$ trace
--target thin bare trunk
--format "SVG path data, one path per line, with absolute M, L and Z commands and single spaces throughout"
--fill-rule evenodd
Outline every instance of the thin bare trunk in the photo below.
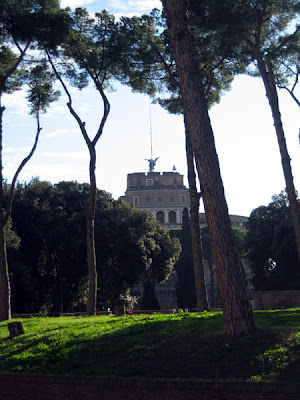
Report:
M 190 221 L 191 225 L 192 247 L 196 295 L 196 305 L 197 311 L 203 311 L 208 309 L 208 304 L 204 273 L 201 237 L 199 217 L 199 208 L 200 196 L 197 190 L 196 181 L 196 176 L 194 166 L 194 159 L 191 141 L 188 128 L 186 126 L 186 152 L 188 171 L 188 177 L 191 206 L 191 219 Z
M 51 58 L 49 51 L 45 49 L 49 61 L 54 72 L 64 89 L 69 101 L 68 101 L 67 105 L 71 114 L 77 122 L 87 146 L 90 154 L 90 162 L 89 167 L 90 183 L 89 202 L 86 213 L 86 229 L 87 251 L 89 286 L 87 308 L 88 315 L 96 315 L 97 291 L 98 284 L 97 281 L 97 268 L 95 246 L 95 231 L 94 227 L 95 223 L 95 215 L 97 192 L 95 168 L 96 170 L 96 145 L 103 132 L 104 126 L 110 111 L 110 104 L 104 92 L 103 87 L 98 78 L 94 77 L 87 67 L 87 71 L 93 80 L 96 87 L 102 98 L 104 110 L 97 132 L 93 140 L 90 139 L 85 127 L 85 122 L 83 122 L 72 106 L 72 98 L 61 76 L 55 66 Z
M 299 261 L 300 263 L 300 209 L 293 180 L 292 170 L 290 160 L 291 162 L 287 147 L 280 113 L 278 96 L 276 86 L 273 75 L 273 70 L 271 60 L 267 58 L 267 66 L 260 52 L 256 51 L 255 56 L 256 54 L 257 63 L 265 88 L 272 114 L 281 157 L 281 161 L 286 187 L 295 235 Z
M 241 270 L 241 263 L 234 243 L 228 211 L 219 166 L 212 129 L 208 113 L 207 104 L 197 59 L 194 38 L 189 28 L 188 19 L 188 2 L 184 0 L 166 0 L 167 23 L 169 30 L 174 57 L 178 74 L 186 121 L 189 129 L 201 187 L 208 227 L 214 262 L 216 269 L 221 298 L 226 332 L 230 337 L 249 334 L 255 332 L 255 326 L 252 312 Z
M 27 163 L 32 157 L 37 147 L 39 139 L 39 136 L 42 129 L 40 126 L 40 121 L 39 112 L 36 117 L 37 125 L 37 130 L 34 143 L 32 148 L 28 156 L 23 159 L 15 173 L 12 182 L 10 186 L 6 208 L 6 211 L 4 219 L 4 224 L 6 225 L 11 214 L 13 200 L 14 196 L 15 186 L 19 175 L 22 170 Z
M 88 268 L 89 280 L 89 287 L 87 309 L 87 313 L 90 315 L 96 315 L 97 291 L 97 274 L 96 261 L 95 242 L 94 229 L 95 219 L 96 197 L 97 196 L 96 179 L 95 173 L 96 157 L 95 146 L 89 146 L 90 156 L 90 180 L 89 203 L 87 208 L 86 219 L 86 229 L 87 251 Z
M 3 115 L 5 108 L 0 105 L 0 321 L 7 320 L 11 318 L 11 307 L 10 302 L 11 294 L 6 252 L 5 236 L 4 231 L 5 226 L 4 217 L 3 184 L 3 180 L 2 149 L 2 132 L 3 134 L 2 125 Z
M 0 321 L 11 319 L 11 292 L 6 250 L 5 233 L 5 227 L 10 216 L 15 184 L 19 173 L 27 162 L 31 157 L 36 147 L 37 139 L 34 146 L 26 161 L 23 160 L 16 173 L 12 183 L 5 213 L 4 211 L 3 184 L 3 158 L 2 154 L 3 146 L 2 148 L 3 136 L 3 114 L 5 110 L 1 103 L 3 87 L 7 81 L 16 70 L 22 61 L 28 48 L 29 48 L 31 41 L 30 39 L 23 50 L 18 46 L 20 54 L 16 62 L 6 73 L 0 80 Z M 39 131 L 38 130 L 37 137 L 38 138 Z
M 5 228 L 11 214 L 13 200 L 16 181 L 21 171 L 34 154 L 38 143 L 39 135 L 42 128 L 40 127 L 39 114 L 37 114 L 37 131 L 34 144 L 28 156 L 23 159 L 18 168 L 11 183 L 6 206 L 6 211 L 4 211 L 3 175 L 2 154 L 2 144 L 3 130 L 2 125 L 3 115 L 5 108 L 0 106 L 0 182 L 0 254 L 0 320 L 11 319 L 11 303 L 10 305 L 11 295 L 10 282 L 8 270 L 5 235 Z
M 11 319 L 11 293 L 9 276 L 8 271 L 6 248 L 5 236 L 3 224 L 3 214 L 1 211 L 0 218 L 0 321 L 7 320 Z

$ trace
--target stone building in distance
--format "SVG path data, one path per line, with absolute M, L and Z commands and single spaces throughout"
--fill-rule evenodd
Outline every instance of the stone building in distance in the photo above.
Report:
M 138 209 L 150 211 L 155 219 L 159 221 L 162 227 L 168 229 L 181 228 L 183 209 L 186 208 L 190 209 L 190 204 L 189 189 L 184 185 L 183 176 L 177 172 L 174 165 L 172 172 L 155 172 L 152 170 L 147 173 L 143 172 L 132 173 L 127 175 L 127 187 L 124 198 L 127 203 L 134 205 Z M 246 223 L 248 218 L 244 216 L 230 215 L 231 226 L 246 231 Z M 201 226 L 207 225 L 206 220 L 205 213 L 199 213 L 199 221 Z
M 155 160 L 149 159 L 149 172 L 140 172 L 132 173 L 127 175 L 127 188 L 123 200 L 141 210 L 148 210 L 164 229 L 174 229 L 182 227 L 182 217 L 184 208 L 190 209 L 190 201 L 189 190 L 184 184 L 184 176 L 177 172 L 174 165 L 172 172 L 154 172 Z M 156 284 L 155 289 L 155 295 L 160 305 L 160 309 L 178 309 L 176 292 L 177 282 L 177 277 L 176 272 L 173 272 L 167 281 L 161 284 Z M 218 289 L 214 272 L 207 262 L 204 266 L 206 285 L 209 301 L 214 307 L 219 306 Z M 246 231 L 246 227 L 247 217 L 234 215 L 230 215 L 231 226 Z M 133 289 L 133 294 L 141 299 L 135 308 L 140 309 L 141 302 L 144 292 L 143 282 L 141 282 Z M 199 218 L 200 226 L 207 226 L 205 213 L 199 213 Z
M 190 208 L 190 203 L 189 190 L 184 185 L 183 180 L 183 176 L 177 172 L 174 167 L 172 172 L 163 172 L 163 173 L 151 171 L 147 173 L 141 172 L 128 174 L 127 179 L 127 188 L 125 194 L 125 201 L 139 209 L 151 212 L 154 218 L 159 221 L 164 228 L 169 229 L 180 228 L 182 224 L 182 215 L 184 207 Z

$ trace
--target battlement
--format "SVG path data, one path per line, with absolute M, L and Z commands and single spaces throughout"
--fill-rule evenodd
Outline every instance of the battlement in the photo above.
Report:
M 184 188 L 183 180 L 183 176 L 177 172 L 163 172 L 163 173 L 151 171 L 147 173 L 143 172 L 132 173 L 127 175 L 127 190 L 137 189 L 149 189 L 153 188 L 153 189 L 161 187 L 176 188 L 180 187 Z

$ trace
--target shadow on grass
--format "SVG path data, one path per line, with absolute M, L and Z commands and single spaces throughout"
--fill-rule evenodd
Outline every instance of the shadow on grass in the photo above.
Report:
M 0 341 L 0 372 L 16 372 L 79 375 L 88 375 L 157 378 L 185 378 L 247 380 L 254 376 L 261 376 L 260 356 L 266 359 L 268 350 L 281 347 L 292 331 L 300 329 L 300 310 L 280 310 L 275 312 L 263 311 L 255 312 L 255 319 L 259 329 L 256 335 L 247 336 L 231 342 L 225 335 L 222 313 L 189 313 L 170 315 L 135 315 L 128 317 L 81 317 L 71 320 L 54 319 L 41 321 L 30 321 L 26 328 L 26 320 L 23 321 L 26 334 L 12 340 L 10 345 L 5 341 Z M 279 356 L 275 361 L 279 364 Z M 272 362 L 268 368 L 272 368 Z
M 186 314 L 171 316 L 137 316 L 116 318 L 112 317 L 106 320 L 100 329 L 96 322 L 101 320 L 96 318 L 92 320 L 83 319 L 72 327 L 66 326 L 55 326 L 53 320 L 49 321 L 52 327 L 45 323 L 41 324 L 37 321 L 38 329 L 31 326 L 26 327 L 26 321 L 24 321 L 24 327 L 26 334 L 13 339 L 11 346 L 0 343 L 0 371 L 47 373 L 57 373 L 94 375 L 98 372 L 106 375 L 115 374 L 116 370 L 124 370 L 124 374 L 128 376 L 128 371 L 124 363 L 129 362 L 134 363 L 140 359 L 145 360 L 154 355 L 154 351 L 161 346 L 175 343 L 187 334 L 194 332 L 204 334 L 212 330 L 217 331 L 223 331 L 223 322 L 221 314 L 206 314 Z M 131 371 L 129 375 L 135 376 L 137 372 Z M 34 325 L 32 320 L 29 325 Z

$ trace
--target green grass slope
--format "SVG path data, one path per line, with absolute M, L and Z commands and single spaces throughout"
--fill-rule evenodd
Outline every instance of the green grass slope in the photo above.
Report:
M 288 310 L 262 311 L 255 312 L 255 319 L 258 329 L 256 334 L 231 341 L 224 334 L 222 313 L 215 312 L 171 314 L 137 315 L 125 317 L 104 316 L 92 317 L 64 317 L 17 319 L 23 322 L 25 334 L 10 340 L 6 321 L 0 323 L 0 372 L 103 376 L 158 378 L 181 378 L 233 380 L 264 380 L 300 382 L 300 308 Z

